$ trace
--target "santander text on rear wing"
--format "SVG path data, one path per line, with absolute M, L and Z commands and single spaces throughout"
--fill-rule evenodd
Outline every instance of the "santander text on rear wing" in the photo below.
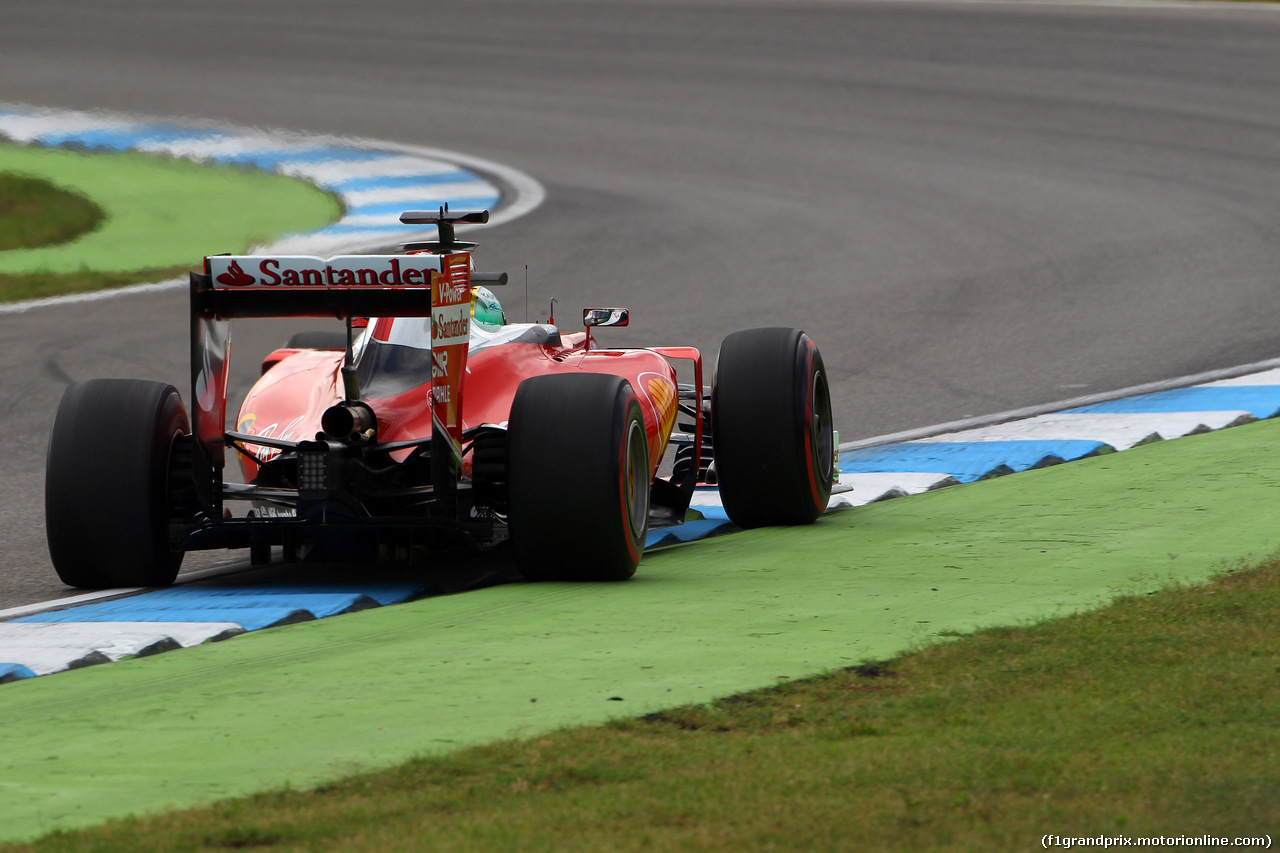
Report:
M 205 275 L 192 275 L 192 312 L 218 320 L 245 317 L 305 317 L 430 316 L 432 278 L 442 270 L 442 255 L 419 254 L 415 255 L 351 255 L 325 259 L 307 256 L 212 256 L 205 259 Z

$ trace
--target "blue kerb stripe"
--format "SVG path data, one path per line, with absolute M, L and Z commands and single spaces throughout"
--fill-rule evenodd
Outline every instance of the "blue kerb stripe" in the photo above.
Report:
M 0 683 L 28 678 L 35 677 L 35 673 L 27 667 L 20 664 L 0 663 Z
M 653 530 L 648 531 L 645 545 L 646 549 L 669 545 L 679 542 L 689 542 L 704 538 L 733 528 L 732 524 L 724 519 L 712 519 L 688 521 L 678 526 Z
M 321 618 L 343 612 L 365 596 L 383 605 L 402 602 L 437 589 L 429 584 L 310 585 L 263 587 L 201 584 L 154 591 L 137 596 L 22 617 L 17 622 L 229 622 L 238 624 L 247 630 L 255 630 L 291 619 L 314 617 Z
M 420 205 L 427 204 L 435 206 L 447 201 L 452 209 L 461 209 L 461 205 L 455 203 L 454 196 L 447 195 L 447 188 L 423 188 L 422 195 L 418 197 L 420 201 L 409 200 L 348 207 L 347 216 L 359 215 L 363 216 L 374 215 L 391 217 L 397 225 L 401 224 L 398 220 L 400 215 L 407 210 L 412 209 L 415 204 Z M 496 189 L 489 199 L 497 199 L 498 195 Z M 405 227 L 422 228 L 422 224 Z M 472 198 L 461 201 L 476 201 L 479 199 Z
M 339 237 L 343 235 L 358 234 L 369 232 L 386 232 L 389 237 L 404 236 L 423 227 L 421 226 L 409 226 L 398 223 L 384 224 L 365 224 L 335 225 L 313 232 L 306 232 L 304 236 L 313 237 L 319 237 L 330 236 Z
M 496 188 L 491 195 L 467 197 L 463 198 L 443 192 L 433 195 L 424 192 L 418 202 L 410 201 L 382 204 L 355 206 L 348 208 L 347 215 L 393 215 L 398 218 L 400 214 L 409 209 L 415 204 L 438 205 L 445 202 L 449 203 L 451 209 L 462 209 L 462 205 L 479 204 L 495 201 L 500 196 Z M 427 227 L 419 224 L 405 227 L 420 228 Z
M 165 144 L 184 141 L 199 140 L 214 141 L 239 138 L 223 132 L 180 128 L 175 126 L 156 125 L 94 129 L 81 129 L 63 132 L 53 131 L 39 135 L 36 140 L 42 145 L 80 145 L 91 148 L 102 148 L 118 150 L 134 149 L 144 144 Z
M 22 620 L 32 622 L 55 623 L 173 622 L 186 623 L 224 622 L 238 625 L 246 631 L 252 631 L 283 624 L 312 620 L 332 613 L 317 614 L 299 602 L 299 606 L 229 608 L 213 610 L 171 610 L 123 611 L 116 613 L 105 613 L 93 608 L 91 613 L 82 612 L 91 608 L 79 608 L 48 614 L 39 614 L 47 618 Z M 346 608 L 340 608 L 336 613 Z
M 419 596 L 440 591 L 435 585 L 428 582 L 396 583 L 305 583 L 246 585 L 210 581 L 157 590 L 135 597 L 156 600 L 181 601 L 250 596 L 268 597 L 273 596 L 294 596 L 298 593 L 357 597 L 361 595 L 367 596 L 383 604 L 397 603 Z
M 398 155 L 389 152 L 370 150 L 360 150 L 341 147 L 318 147 L 309 149 L 302 149 L 252 150 L 237 154 L 219 155 L 212 158 L 220 162 L 236 163 L 257 166 L 264 169 L 272 169 L 295 164 L 312 164 L 338 162 L 345 163 L 384 160 Z
M 115 150 L 127 150 L 136 146 L 140 140 L 138 129 L 126 129 L 79 130 L 67 132 L 53 132 L 42 134 L 36 138 L 40 144 L 51 146 L 70 144 L 80 145 L 90 148 L 103 148 Z
M 1192 387 L 1159 392 L 1066 410 L 1066 413 L 1150 413 L 1216 411 L 1247 411 L 1260 419 L 1272 418 L 1280 411 L 1280 385 L 1258 386 Z
M 340 222 L 315 232 L 309 232 L 308 236 L 327 235 L 337 235 L 378 231 L 386 231 L 393 234 L 399 234 L 418 232 L 430 226 L 418 225 L 406 225 L 398 222 L 398 216 L 394 219 L 389 220 L 386 224 L 372 223 L 346 223 Z M 441 201 L 447 200 L 451 207 L 486 207 L 496 202 L 497 196 L 486 199 L 465 199 L 461 200 L 449 199 L 441 199 Z M 358 209 L 348 213 L 364 213 Z
M 484 179 L 475 173 L 459 169 L 451 169 L 438 172 L 428 172 L 408 175 L 353 178 L 329 183 L 329 187 L 340 192 L 354 192 L 379 189 L 393 189 L 423 185 L 462 183 L 466 183 Z
M 1004 467 L 1016 472 L 1038 466 L 1048 461 L 1068 461 L 1091 455 L 1109 446 L 1102 442 L 1082 440 L 1018 441 L 1006 441 L 937 443 L 927 442 L 903 443 L 841 453 L 840 468 L 842 473 L 901 473 L 905 472 L 944 473 L 963 483 L 975 481 Z
M 218 595 L 169 597 L 147 594 L 85 605 L 64 610 L 34 614 L 15 620 L 20 622 L 115 621 L 226 621 L 216 617 L 216 611 L 223 610 L 283 609 L 287 612 L 303 608 L 317 614 L 321 612 L 338 612 L 352 605 L 360 595 L 346 593 L 332 594 L 299 593 L 291 596 L 275 595 L 255 595 L 247 592 L 241 595 Z M 165 614 L 196 612 L 203 614 L 197 619 L 167 619 Z
M 139 141 L 151 143 L 168 143 L 195 140 L 221 140 L 242 138 L 240 136 L 219 130 L 204 129 L 180 126 L 172 123 L 163 123 L 135 128 Z

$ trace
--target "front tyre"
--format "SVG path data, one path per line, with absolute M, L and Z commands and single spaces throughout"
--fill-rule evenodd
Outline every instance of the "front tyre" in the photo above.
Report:
M 558 374 L 527 379 L 520 384 L 513 402 L 508 429 L 508 491 L 510 536 L 518 568 L 530 580 L 571 580 L 616 581 L 631 578 L 641 557 L 648 528 L 650 477 L 648 439 L 640 402 L 629 381 L 609 374 Z
M 175 494 L 181 492 L 181 462 L 174 464 L 178 438 L 189 433 L 189 422 L 177 390 L 167 384 L 140 380 L 96 379 L 71 384 L 64 393 L 55 418 L 48 451 L 46 469 L 46 530 L 51 560 L 63 583 L 87 589 L 171 585 L 177 574 L 184 554 L 170 546 L 169 527 L 176 508 Z
M 830 497 L 835 456 L 830 394 L 822 357 L 813 341 L 802 331 L 791 328 L 762 328 L 734 332 L 721 345 L 712 391 L 713 444 L 720 496 L 729 519 L 741 528 L 812 523 L 824 511 Z

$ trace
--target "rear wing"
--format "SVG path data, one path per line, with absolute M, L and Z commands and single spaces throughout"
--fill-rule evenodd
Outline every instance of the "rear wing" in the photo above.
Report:
M 213 256 L 205 258 L 205 273 L 191 275 L 193 314 L 225 321 L 232 318 L 307 317 L 431 316 L 431 279 L 442 269 L 442 256 L 424 254 L 416 255 L 352 255 L 325 259 L 307 256 Z
M 231 319 L 240 318 L 330 317 L 343 320 L 364 317 L 432 317 L 432 383 L 433 435 L 447 436 L 450 453 L 461 464 L 461 387 L 469 337 L 471 289 L 471 255 L 466 251 L 443 254 L 351 255 L 325 259 L 311 256 L 223 255 L 205 257 L 203 273 L 190 273 L 191 331 L 191 423 L 197 457 L 196 480 L 203 506 L 221 513 L 221 472 L 225 465 L 225 426 Z

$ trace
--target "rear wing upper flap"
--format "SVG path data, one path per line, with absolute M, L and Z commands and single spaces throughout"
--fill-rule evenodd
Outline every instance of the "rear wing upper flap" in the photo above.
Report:
M 223 255 L 206 257 L 204 274 L 191 273 L 192 313 L 209 318 L 288 317 L 431 316 L 431 277 L 442 270 L 441 256 L 425 255 L 352 255 L 325 259 L 307 256 L 241 256 Z

